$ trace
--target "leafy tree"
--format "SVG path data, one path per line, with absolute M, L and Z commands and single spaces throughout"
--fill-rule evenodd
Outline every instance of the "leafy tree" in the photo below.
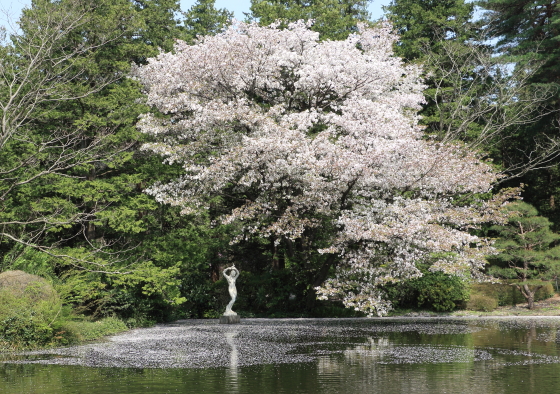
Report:
M 234 16 L 233 12 L 223 9 L 215 9 L 215 0 L 197 0 L 197 2 L 187 11 L 183 13 L 184 17 L 185 33 L 183 37 L 188 43 L 193 43 L 197 36 L 212 35 L 216 34 L 223 30 Z
M 560 32 L 559 19 L 560 21 L 560 8 L 555 0 L 542 0 L 538 1 L 524 0 L 481 0 L 476 3 L 486 10 L 485 19 L 494 36 L 499 37 L 496 47 L 502 53 L 512 56 L 512 60 L 522 62 L 527 59 L 525 55 L 532 47 L 539 46 L 536 55 L 544 64 L 534 79 L 542 82 L 549 82 L 558 83 L 560 76 L 560 66 L 557 60 L 560 55 L 560 48 L 557 43 Z M 514 41 L 516 45 L 511 45 Z
M 319 35 L 300 22 L 283 29 L 241 23 L 216 37 L 205 37 L 199 46 L 177 43 L 174 53 L 162 53 L 134 72 L 148 90 L 148 102 L 166 115 L 146 114 L 139 123 L 140 130 L 155 139 L 143 147 L 164 156 L 166 163 L 181 163 L 184 173 L 174 181 L 156 184 L 148 190 L 158 201 L 181 207 L 183 214 L 207 212 L 236 231 L 232 243 L 263 239 L 279 248 L 301 250 L 296 265 L 311 273 L 309 294 L 314 298 L 316 286 L 323 297 L 341 296 L 347 306 L 370 313 L 385 313 L 388 307 L 377 287 L 384 283 L 421 275 L 416 263 L 430 262 L 431 270 L 463 275 L 484 265 L 484 242 L 462 229 L 489 220 L 498 220 L 497 209 L 502 199 L 472 204 L 461 203 L 460 194 L 486 193 L 497 178 L 491 168 L 457 144 L 447 145 L 425 140 L 414 114 L 423 98 L 418 66 L 405 66 L 391 53 L 394 37 L 389 26 L 363 30 L 344 41 L 318 41 Z
M 529 310 L 534 308 L 534 298 L 536 291 L 543 286 L 536 279 L 545 278 L 551 274 L 556 277 L 558 270 L 558 266 L 560 262 L 560 247 L 553 245 L 560 239 L 560 235 L 553 233 L 550 229 L 551 224 L 547 218 L 538 215 L 537 210 L 529 204 L 522 202 L 517 202 L 506 207 L 513 214 L 509 217 L 507 225 L 491 227 L 499 236 L 495 246 L 501 252 L 488 260 L 493 264 L 488 271 L 491 275 L 502 278 L 521 280 L 514 285 L 520 290 L 527 301 Z
M 557 141 L 545 141 L 537 146 L 530 144 L 520 149 L 515 141 L 521 129 L 528 124 L 539 121 L 551 112 L 546 103 L 555 93 L 554 89 L 540 86 L 536 88 L 531 86 L 531 80 L 539 70 L 538 64 L 532 61 L 512 71 L 510 60 L 494 56 L 494 48 L 486 43 L 492 38 L 491 33 L 480 22 L 472 22 L 474 5 L 463 0 L 429 1 L 394 0 L 386 9 L 388 18 L 394 25 L 402 38 L 395 48 L 396 52 L 410 62 L 421 62 L 425 66 L 427 87 L 425 94 L 427 101 L 423 107 L 421 123 L 427 126 L 426 132 L 444 142 L 459 140 L 466 142 L 470 148 L 487 152 L 509 177 L 519 176 L 548 162 L 557 152 Z M 512 142 L 516 148 L 511 149 Z
M 550 90 L 554 92 L 546 99 L 550 109 L 547 115 L 537 121 L 529 123 L 513 132 L 514 138 L 502 148 L 507 155 L 527 160 L 535 153 L 542 152 L 544 147 L 552 140 L 555 145 L 553 151 L 541 165 L 533 167 L 534 171 L 525 174 L 521 181 L 527 185 L 524 196 L 525 200 L 536 206 L 540 213 L 552 219 L 557 227 L 560 222 L 560 213 L 555 198 L 560 190 L 560 182 L 558 160 L 558 143 L 556 139 L 558 129 L 560 104 L 558 93 L 560 81 L 560 47 L 558 43 L 560 28 L 560 8 L 556 1 L 550 0 L 533 1 L 525 0 L 481 0 L 476 3 L 485 10 L 484 23 L 489 28 L 491 35 L 497 38 L 496 50 L 506 61 L 516 65 L 517 70 L 524 70 L 533 63 L 540 64 L 540 68 L 528 79 L 534 86 L 534 91 Z
M 62 2 L 34 1 L 33 8 L 24 10 L 19 26 L 22 32 L 14 32 L 1 48 L 3 54 L 0 72 L 0 108 L 2 118 L 0 144 L 0 199 L 2 206 L 0 217 L 2 247 L 9 247 L 15 242 L 47 251 L 60 244 L 55 237 L 48 243 L 42 243 L 45 234 L 54 234 L 74 226 L 79 227 L 87 225 L 95 211 L 80 210 L 66 195 L 53 193 L 52 187 L 73 179 L 70 171 L 119 156 L 127 146 L 114 141 L 115 133 L 111 127 L 98 128 L 96 133 L 87 135 L 79 125 L 54 122 L 43 128 L 44 119 L 56 117 L 56 113 L 71 102 L 82 101 L 106 88 L 123 74 L 117 67 L 110 73 L 99 74 L 87 81 L 83 78 L 91 64 L 95 64 L 96 52 L 98 48 L 120 37 L 123 33 L 117 20 L 102 20 L 95 36 L 77 38 L 76 33 L 94 22 L 94 10 L 98 7 L 87 1 L 76 0 Z M 128 18 L 121 8 L 115 11 L 116 18 Z
M 290 22 L 295 22 L 299 20 L 313 20 L 312 30 L 320 33 L 320 39 L 344 40 L 349 34 L 357 31 L 357 22 L 366 22 L 372 19 L 366 7 L 371 0 L 282 0 L 251 0 L 251 13 L 248 17 L 252 20 L 256 20 L 262 25 L 269 25 L 281 19 L 284 27 Z
M 181 237 L 180 229 L 188 222 L 185 218 L 174 219 L 175 214 L 168 209 L 162 209 L 141 190 L 157 179 L 164 180 L 176 176 L 176 169 L 136 150 L 145 137 L 134 127 L 140 113 L 147 111 L 139 83 L 126 77 L 133 62 L 140 64 L 157 53 L 158 47 L 170 49 L 174 38 L 180 33 L 173 15 L 178 8 L 177 1 L 110 1 L 63 0 L 55 2 L 36 1 L 24 13 L 20 21 L 21 32 L 13 34 L 1 49 L 9 56 L 3 57 L 3 83 L 0 87 L 3 121 L 3 144 L 0 149 L 1 243 L 2 252 L 1 269 L 20 267 L 62 277 L 66 300 L 100 315 L 118 312 L 127 318 L 134 311 L 160 320 L 165 311 L 185 300 L 179 290 L 180 276 L 189 270 L 190 255 L 175 247 L 165 259 L 157 255 L 155 245 L 165 244 L 164 239 Z M 26 247 L 43 251 L 57 258 L 40 258 Z M 124 300 L 118 311 L 113 304 Z
M 474 8 L 474 4 L 465 2 L 465 0 L 393 0 L 384 10 L 388 19 L 395 27 L 400 37 L 399 41 L 396 45 L 396 53 L 408 62 L 420 60 L 424 60 L 427 46 L 436 50 L 443 40 L 451 40 L 459 42 L 464 42 L 472 38 L 474 34 L 472 21 Z

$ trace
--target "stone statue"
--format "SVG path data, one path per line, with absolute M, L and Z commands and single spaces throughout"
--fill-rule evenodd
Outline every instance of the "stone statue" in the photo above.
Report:
M 226 307 L 224 314 L 224 316 L 236 316 L 237 314 L 236 312 L 232 311 L 232 307 L 236 299 L 237 295 L 237 290 L 235 286 L 236 279 L 239 275 L 239 270 L 233 265 L 223 270 L 223 276 L 227 279 L 228 283 L 228 290 L 231 297 L 231 300 Z

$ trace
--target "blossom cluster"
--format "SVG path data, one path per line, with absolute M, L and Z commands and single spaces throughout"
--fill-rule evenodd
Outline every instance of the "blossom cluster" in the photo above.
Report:
M 404 64 L 391 50 L 396 38 L 388 24 L 372 28 L 363 27 L 343 41 L 320 41 L 307 23 L 299 21 L 285 29 L 236 22 L 221 34 L 201 38 L 194 46 L 178 41 L 173 53 L 163 53 L 134 70 L 134 74 L 145 86 L 149 104 L 158 109 L 159 114 L 146 114 L 139 122 L 139 130 L 154 137 L 144 148 L 162 155 L 168 163 L 181 163 L 185 174 L 169 184 L 156 184 L 147 191 L 160 202 L 181 206 L 186 214 L 207 208 L 211 197 L 224 196 L 240 202 L 221 218 L 224 223 L 239 223 L 240 231 L 237 242 L 248 236 L 294 239 L 301 237 L 311 228 L 321 228 L 324 218 L 337 224 L 329 245 L 316 253 L 337 255 L 336 274 L 317 289 L 321 297 L 342 296 L 346 305 L 370 313 L 384 314 L 390 306 L 383 298 L 378 286 L 388 282 L 419 276 L 418 263 L 431 261 L 434 269 L 464 276 L 480 268 L 490 247 L 486 241 L 470 234 L 468 230 L 484 221 L 497 220 L 495 204 L 479 202 L 469 205 L 457 203 L 457 196 L 488 192 L 498 177 L 491 167 L 459 144 L 442 144 L 425 139 L 416 114 L 423 102 L 421 72 L 418 66 Z

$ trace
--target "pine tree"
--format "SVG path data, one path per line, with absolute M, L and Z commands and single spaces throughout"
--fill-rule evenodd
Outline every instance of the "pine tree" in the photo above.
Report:
M 197 0 L 197 2 L 187 11 L 183 13 L 184 17 L 185 32 L 181 38 L 192 44 L 197 36 L 212 35 L 219 33 L 222 29 L 228 25 L 233 17 L 233 12 L 223 9 L 215 9 L 215 0 Z
M 542 287 L 542 282 L 538 279 L 557 276 L 560 259 L 560 246 L 553 246 L 560 239 L 560 235 L 552 232 L 550 228 L 552 223 L 546 218 L 538 215 L 537 210 L 529 204 L 522 202 L 510 204 L 507 208 L 512 214 L 508 220 L 508 224 L 503 226 L 493 226 L 492 230 L 500 236 L 494 246 L 501 252 L 488 258 L 492 265 L 488 270 L 489 274 L 499 278 L 508 279 L 518 279 L 519 281 L 514 284 L 522 293 L 527 300 L 529 309 L 534 309 L 534 298 L 536 291 Z
M 516 69 L 529 69 L 533 63 L 540 64 L 540 68 L 529 78 L 535 93 L 550 91 L 547 99 L 548 114 L 536 122 L 530 122 L 512 132 L 513 139 L 502 147 L 503 155 L 519 161 L 540 155 L 549 159 L 540 165 L 531 167 L 532 171 L 525 174 L 520 180 L 527 185 L 523 198 L 535 205 L 542 214 L 550 218 L 556 226 L 560 225 L 560 212 L 556 198 L 560 192 L 560 172 L 557 135 L 560 119 L 560 97 L 558 93 L 560 86 L 560 4 L 554 0 L 481 0 L 477 4 L 485 10 L 484 24 L 489 27 L 491 35 L 498 38 L 496 45 L 497 52 L 507 61 L 516 65 Z M 549 152 L 545 152 L 544 147 L 552 140 L 556 146 Z
M 474 5 L 463 0 L 393 0 L 390 5 L 384 8 L 387 18 L 392 22 L 400 36 L 400 40 L 396 47 L 396 53 L 408 61 L 422 61 L 425 57 L 425 48 L 430 47 L 437 47 L 443 39 L 463 42 L 472 38 L 475 33 L 472 29 L 473 25 L 472 21 Z
M 175 176 L 175 169 L 137 150 L 146 137 L 135 129 L 138 116 L 147 110 L 139 83 L 127 77 L 133 63 L 142 64 L 162 47 L 170 50 L 180 31 L 174 14 L 179 9 L 177 0 L 156 0 L 136 1 L 62 0 L 56 2 L 37 0 L 24 12 L 19 24 L 21 31 L 12 34 L 12 43 L 2 47 L 4 65 L 12 63 L 18 66 L 1 69 L 0 102 L 4 120 L 0 148 L 0 254 L 0 270 L 24 266 L 31 270 L 46 258 L 53 274 L 64 275 L 69 299 L 93 313 L 92 304 L 99 313 L 150 313 L 169 309 L 169 305 L 180 303 L 179 272 L 186 269 L 190 258 L 197 267 L 202 257 L 191 257 L 198 252 L 188 252 L 189 246 L 177 247 L 177 239 L 191 239 L 199 229 L 185 230 L 187 220 L 171 209 L 163 210 L 142 190 L 153 182 Z M 36 249 L 57 257 L 40 257 Z M 20 106 L 12 111 L 14 101 Z M 19 97 L 14 87 L 21 88 Z M 172 243 L 176 246 L 161 250 Z
M 312 30 L 319 32 L 321 39 L 341 40 L 346 38 L 349 34 L 357 31 L 357 22 L 368 22 L 371 18 L 366 6 L 373 0 L 258 0 L 251 0 L 251 13 L 248 18 L 258 21 L 263 26 L 269 25 L 279 20 L 285 22 L 295 22 L 299 20 L 314 20 Z
M 546 101 L 554 94 L 553 90 L 532 87 L 529 82 L 538 70 L 534 63 L 528 63 L 513 70 L 509 59 L 496 57 L 492 46 L 487 43 L 491 37 L 483 22 L 473 22 L 474 5 L 463 0 L 432 1 L 394 0 L 386 9 L 388 19 L 393 23 L 400 35 L 400 40 L 395 49 L 397 53 L 414 63 L 421 63 L 425 71 L 428 88 L 425 92 L 426 102 L 421 113 L 427 133 L 443 141 L 460 140 L 468 143 L 471 148 L 486 152 L 503 171 L 512 178 L 544 164 L 557 151 L 555 142 L 545 141 L 537 146 L 533 141 L 515 142 L 525 125 L 542 120 L 548 111 Z

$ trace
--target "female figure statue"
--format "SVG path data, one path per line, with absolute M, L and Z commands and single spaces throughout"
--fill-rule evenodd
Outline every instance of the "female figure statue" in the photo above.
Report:
M 226 311 L 224 312 L 224 316 L 232 316 L 237 315 L 236 312 L 232 311 L 232 307 L 236 299 L 237 295 L 237 291 L 235 285 L 236 280 L 239 275 L 239 270 L 233 265 L 223 270 L 223 276 L 227 279 L 228 283 L 228 290 L 231 297 L 231 300 L 226 307 Z

